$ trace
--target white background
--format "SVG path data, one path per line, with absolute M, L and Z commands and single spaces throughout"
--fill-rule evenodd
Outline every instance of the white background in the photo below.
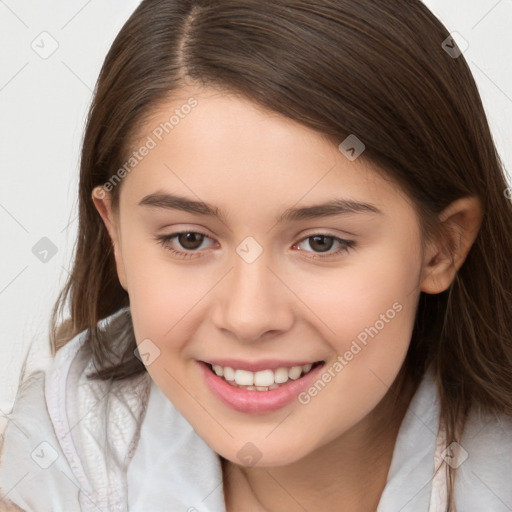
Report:
M 138 4 L 139 0 L 56 0 L 43 2 L 35 0 L 0 0 L 1 31 L 0 36 L 0 184 L 0 227 L 1 243 L 0 288 L 0 428 L 2 414 L 9 411 L 15 395 L 21 363 L 31 344 L 31 367 L 44 366 L 48 360 L 48 326 L 51 308 L 68 273 L 77 226 L 76 211 L 79 152 L 86 113 L 103 59 L 120 28 Z M 512 167 L 512 51 L 509 33 L 512 25 L 512 0 L 427 0 L 426 3 L 448 28 L 461 34 L 470 44 L 464 54 L 472 70 L 480 90 L 499 152 L 510 174 Z M 48 237 L 57 247 L 56 255 L 43 264 L 32 252 L 32 247 L 43 237 Z M 31 47 L 45 37 L 47 50 L 53 42 L 48 36 L 39 36 L 46 30 L 58 44 L 57 50 L 47 59 L 41 58 Z

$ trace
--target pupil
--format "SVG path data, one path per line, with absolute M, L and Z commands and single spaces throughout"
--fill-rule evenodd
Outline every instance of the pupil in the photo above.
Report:
M 327 251 L 331 249 L 334 241 L 333 237 L 321 235 L 319 235 L 311 237 L 310 246 L 314 249 L 320 251 L 318 252 L 323 252 Z M 326 239 L 330 241 L 330 243 L 325 243 Z

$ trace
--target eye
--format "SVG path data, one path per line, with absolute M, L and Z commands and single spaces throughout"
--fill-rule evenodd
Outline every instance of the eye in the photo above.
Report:
M 170 235 L 165 235 L 157 236 L 156 239 L 159 243 L 173 254 L 178 257 L 186 259 L 187 258 L 194 257 L 196 253 L 206 239 L 211 240 L 206 234 L 192 231 L 181 231 L 183 232 L 174 233 Z
M 313 250 L 312 256 L 307 256 L 315 259 L 320 259 L 335 256 L 345 252 L 349 252 L 350 249 L 355 246 L 355 242 L 351 240 L 346 240 L 327 234 L 316 233 L 301 240 L 296 246 L 300 251 L 311 252 L 306 249 L 300 247 L 301 244 L 307 243 Z M 339 247 L 335 251 L 329 252 L 336 243 Z M 328 253 L 325 255 L 321 254 L 323 253 Z
M 201 247 L 206 240 L 212 241 L 210 237 L 204 233 L 192 231 L 184 231 L 166 235 L 161 235 L 156 237 L 157 242 L 172 253 L 175 257 L 185 259 L 199 256 Z M 346 240 L 327 234 L 317 233 L 304 238 L 294 246 L 304 253 L 312 251 L 299 247 L 307 242 L 309 247 L 313 249 L 312 255 L 307 257 L 314 259 L 319 259 L 332 257 L 348 251 L 355 246 L 355 242 L 351 240 Z M 338 248 L 334 251 L 330 250 L 338 243 Z

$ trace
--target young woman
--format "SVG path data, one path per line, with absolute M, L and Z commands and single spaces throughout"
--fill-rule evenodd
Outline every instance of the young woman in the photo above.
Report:
M 121 30 L 103 64 L 86 129 L 81 160 L 79 230 L 73 270 L 54 311 L 52 341 L 56 358 L 49 370 L 25 377 L 4 435 L 0 468 L 0 510 L 207 511 L 328 511 L 377 512 L 512 511 L 512 231 L 512 211 L 505 179 L 474 80 L 449 33 L 419 0 L 396 1 L 300 0 L 144 0 Z M 69 298 L 70 316 L 63 324 L 57 320 Z

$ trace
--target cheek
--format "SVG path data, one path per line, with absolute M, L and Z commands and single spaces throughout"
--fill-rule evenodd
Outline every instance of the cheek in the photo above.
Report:
M 324 269 L 308 279 L 295 277 L 294 290 L 316 317 L 315 324 L 321 327 L 323 335 L 338 355 L 347 354 L 347 359 L 357 361 L 363 365 L 380 365 L 400 359 L 408 348 L 413 328 L 419 294 L 418 282 L 420 269 L 420 260 L 416 250 L 391 243 L 368 252 L 363 256 L 354 252 L 349 263 L 336 269 Z
M 316 382 L 301 398 L 305 411 L 305 420 L 312 429 L 315 425 L 315 417 L 322 417 L 326 430 L 324 439 L 332 439 L 359 421 L 380 402 L 399 372 L 405 358 L 410 342 L 417 308 L 416 277 L 419 273 L 420 263 L 413 253 L 405 253 L 391 247 L 387 250 L 378 251 L 382 258 L 373 257 L 365 264 L 354 266 L 352 270 L 340 269 L 337 280 L 333 273 L 315 278 L 315 287 L 311 287 L 309 295 L 304 285 L 301 292 L 308 300 L 308 305 L 322 319 L 315 324 L 327 326 L 323 330 L 325 339 L 336 353 L 321 378 L 325 384 Z
M 142 242 L 134 238 L 125 240 L 123 251 L 126 255 L 123 259 L 127 276 L 129 296 L 135 335 L 138 342 L 149 337 L 161 350 L 175 352 L 184 348 L 185 342 L 192 333 L 191 329 L 198 325 L 198 316 L 202 310 L 203 301 L 217 280 L 208 266 L 190 266 L 179 264 L 165 253 L 165 249 L 150 241 Z

